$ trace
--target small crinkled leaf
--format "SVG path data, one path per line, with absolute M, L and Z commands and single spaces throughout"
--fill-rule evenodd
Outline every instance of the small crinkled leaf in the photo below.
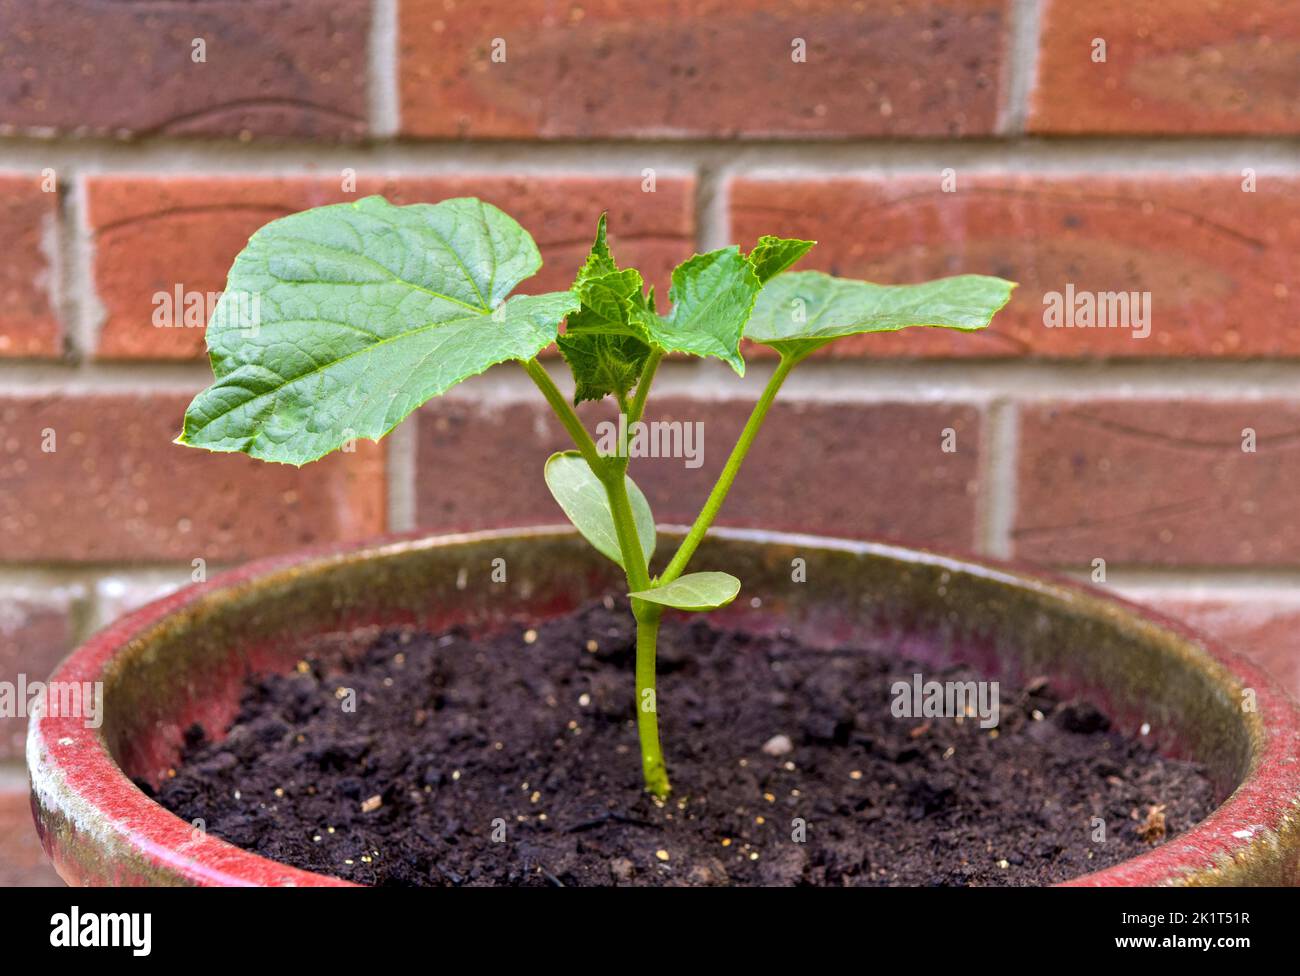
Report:
M 760 283 L 764 284 L 790 267 L 810 250 L 817 242 L 798 239 L 786 239 L 764 234 L 747 257 Z
M 684 575 L 663 586 L 630 593 L 631 597 L 681 610 L 692 611 L 703 611 L 715 609 L 729 604 L 737 595 L 741 585 L 739 579 L 724 572 L 700 572 Z
M 303 465 L 357 438 L 379 439 L 421 403 L 499 362 L 530 359 L 556 339 L 560 321 L 579 304 L 571 291 L 505 299 L 517 283 L 537 271 L 542 261 L 532 238 L 517 222 L 493 206 L 470 197 L 398 207 L 379 197 L 322 207 L 275 220 L 257 231 L 236 259 L 206 335 L 215 382 L 190 403 L 178 442 L 211 450 L 243 452 L 265 460 Z
M 745 331 L 746 338 L 771 346 L 787 354 L 801 355 L 842 336 L 871 332 L 892 331 L 915 326 L 928 326 L 967 330 L 987 328 L 994 314 L 1006 304 L 1016 283 L 992 276 L 962 275 L 911 285 L 880 285 L 858 280 L 837 278 L 820 272 L 790 272 L 773 279 L 761 292 Z
M 544 474 L 548 488 L 568 518 L 584 537 L 601 553 L 619 565 L 624 566 L 615 527 L 605 488 L 581 455 L 574 451 L 555 453 L 546 462 Z M 645 496 L 632 480 L 625 475 L 628 495 L 643 553 L 648 562 L 655 548 L 656 534 L 653 516 Z
M 715 356 L 724 360 L 739 374 L 743 376 L 745 367 L 739 348 L 740 338 L 762 287 L 753 267 L 736 245 L 692 257 L 673 271 L 670 295 L 672 307 L 669 316 L 658 316 L 648 310 L 640 311 L 653 343 L 668 352 L 684 352 L 699 356 Z
M 574 281 L 574 290 L 578 290 L 587 280 L 613 273 L 618 270 L 607 242 L 607 212 L 603 212 L 598 220 L 597 233 L 585 262 Z
M 649 351 L 647 330 L 641 317 L 633 315 L 633 309 L 643 307 L 641 275 L 635 269 L 617 270 L 606 240 L 606 216 L 602 214 L 593 246 L 586 262 L 576 277 L 573 288 L 581 303 L 580 308 L 566 319 L 565 333 L 558 340 L 558 345 L 575 379 L 574 403 L 599 399 L 611 394 L 623 397 L 636 384 Z
M 577 336 L 566 334 L 558 338 L 557 343 L 575 379 L 574 403 L 580 403 L 587 400 L 600 400 L 611 393 L 623 397 L 636 385 L 649 352 L 649 346 L 633 336 L 600 334 L 581 334 Z
M 574 337 L 581 335 L 628 335 L 646 340 L 647 332 L 641 321 L 630 321 L 630 308 L 643 304 L 641 297 L 642 281 L 640 274 L 634 268 L 585 279 L 580 284 L 575 282 L 574 289 L 582 306 L 566 320 L 566 332 Z

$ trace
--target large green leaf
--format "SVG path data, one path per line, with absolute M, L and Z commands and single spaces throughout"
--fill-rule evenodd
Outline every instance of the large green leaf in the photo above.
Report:
M 694 611 L 712 610 L 728 604 L 738 595 L 741 584 L 737 578 L 722 572 L 701 572 L 684 575 L 663 586 L 630 593 L 631 597 L 681 610 Z
M 641 313 L 653 343 L 667 352 L 683 352 L 698 356 L 715 356 L 724 360 L 739 374 L 743 376 L 745 367 L 739 348 L 740 339 L 762 285 L 750 263 L 736 245 L 695 256 L 677 267 L 673 272 L 670 293 L 672 308 L 668 316 L 660 316 L 647 311 Z
M 379 439 L 423 402 L 499 362 L 530 359 L 556 339 L 559 322 L 579 305 L 571 291 L 506 299 L 517 283 L 536 272 L 542 263 L 533 239 L 517 222 L 493 206 L 470 197 L 398 207 L 377 196 L 350 203 L 320 207 L 271 222 L 255 233 L 232 267 L 227 287 L 207 329 L 207 344 L 216 381 L 190 404 L 178 442 L 217 451 L 239 451 L 267 460 L 299 464 L 317 459 L 354 438 Z
M 777 276 L 762 290 L 746 329 L 746 337 L 792 355 L 802 355 L 839 337 L 868 332 L 894 331 L 913 326 L 931 326 L 973 331 L 987 327 L 993 315 L 1007 303 L 1016 284 L 996 277 L 969 274 L 912 285 L 885 286 L 857 280 L 836 278 L 820 272 L 791 272 Z
M 552 494 L 568 518 L 593 547 L 619 565 L 624 566 L 613 518 L 605 489 L 581 455 L 574 451 L 554 453 L 546 463 L 544 471 L 545 480 Z M 628 496 L 643 554 L 648 562 L 654 551 L 656 540 L 655 523 L 648 503 L 644 495 L 631 479 L 625 475 Z

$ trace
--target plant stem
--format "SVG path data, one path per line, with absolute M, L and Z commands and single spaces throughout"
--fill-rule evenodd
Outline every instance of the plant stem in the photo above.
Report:
M 605 488 L 630 590 L 639 591 L 650 587 L 647 559 L 642 549 L 626 486 L 626 476 L 621 466 L 610 466 L 597 473 Z
M 644 412 L 647 397 L 659 364 L 664 354 L 662 350 L 653 346 L 643 366 L 637 385 L 630 411 L 626 411 L 629 425 L 634 422 L 640 420 Z
M 657 606 L 634 600 L 634 614 L 636 618 L 636 661 L 635 666 L 637 722 L 645 787 L 651 794 L 661 799 L 667 797 L 671 789 L 660 744 L 658 728 L 658 705 L 655 688 L 657 640 L 662 610 Z
M 522 364 L 565 427 L 584 459 L 605 488 L 630 592 L 651 588 L 648 562 L 640 543 L 626 485 L 626 460 L 601 458 L 594 442 L 570 404 L 535 358 Z M 662 799 L 671 792 L 659 739 L 656 688 L 656 653 L 662 607 L 633 598 L 632 606 L 637 628 L 635 673 L 637 722 L 646 791 Z M 705 504 L 662 576 L 652 584 L 660 587 L 679 577 L 713 523 L 765 418 L 768 411 L 787 375 L 804 356 L 784 354 L 757 402 Z M 630 409 L 622 397 L 618 403 L 630 423 L 642 417 L 648 393 L 663 353 L 653 349 L 645 363 Z
M 782 355 L 780 362 L 751 413 L 719 477 L 691 528 L 670 562 L 658 580 L 656 585 L 664 585 L 677 579 L 682 573 L 713 522 L 725 499 L 778 391 L 789 373 L 803 357 Z
M 656 660 L 657 638 L 662 609 L 655 605 L 632 599 L 637 635 L 635 673 L 637 721 L 645 787 L 650 793 L 662 799 L 668 795 L 670 788 L 659 739 L 656 691 Z M 628 494 L 624 467 L 615 465 L 607 468 L 601 478 L 605 488 L 625 569 L 629 590 L 634 592 L 651 588 L 646 555 L 641 546 Z
M 567 431 L 581 454 L 596 475 L 603 478 L 603 472 L 607 466 L 604 459 L 600 456 L 593 440 L 567 399 L 556 386 L 543 366 L 535 358 L 522 363 L 525 369 L 541 391 Z
M 606 491 L 630 591 L 646 590 L 651 586 L 646 557 L 640 543 L 626 485 L 625 465 L 599 456 L 594 442 L 567 400 L 555 385 L 543 367 L 534 359 L 524 363 L 525 368 L 548 401 Z M 660 798 L 667 797 L 670 788 L 658 734 L 657 702 L 655 698 L 656 650 L 661 610 L 652 604 L 633 599 L 633 610 L 637 626 L 637 643 L 635 673 L 637 721 L 646 790 Z

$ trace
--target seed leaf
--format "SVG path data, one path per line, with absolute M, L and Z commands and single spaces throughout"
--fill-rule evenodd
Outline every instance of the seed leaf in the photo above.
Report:
M 715 609 L 729 604 L 737 595 L 741 585 L 739 579 L 724 572 L 700 572 L 684 575 L 663 586 L 630 593 L 630 597 L 678 609 L 690 611 L 703 611 Z
M 545 480 L 553 496 L 571 522 L 593 547 L 619 565 L 624 566 L 613 519 L 605 489 L 581 455 L 574 451 L 554 453 L 546 463 L 544 471 Z M 634 520 L 644 556 L 648 562 L 655 548 L 656 534 L 654 519 L 645 496 L 631 479 L 627 477 L 626 484 Z
M 813 247 L 817 242 L 798 239 L 784 239 L 769 235 L 762 236 L 748 256 L 748 260 L 761 284 L 765 284 L 777 275 L 789 268 Z
M 885 286 L 857 280 L 837 278 L 820 272 L 790 272 L 776 277 L 762 290 L 747 326 L 746 337 L 792 355 L 803 355 L 837 338 L 860 333 L 890 331 L 915 326 L 932 326 L 966 330 L 987 328 L 993 315 L 1008 302 L 1015 283 L 991 276 L 963 275 L 912 285 Z
M 537 271 L 542 261 L 533 239 L 516 221 L 493 206 L 469 197 L 398 207 L 377 196 L 350 203 L 320 207 L 271 222 L 256 232 L 236 259 L 206 335 L 215 382 L 190 404 L 178 442 L 211 450 L 243 452 L 262 459 L 300 465 L 318 458 L 356 438 L 379 439 L 422 403 L 495 364 L 512 359 L 528 360 L 556 339 L 560 321 L 579 304 L 571 291 L 507 298 L 514 286 Z M 249 317 L 250 295 L 257 311 Z

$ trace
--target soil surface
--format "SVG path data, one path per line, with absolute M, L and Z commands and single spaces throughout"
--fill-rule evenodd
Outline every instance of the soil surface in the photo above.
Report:
M 413 885 L 1036 885 L 1060 881 L 1125 860 L 1192 826 L 1212 810 L 1217 797 L 1199 766 L 1161 758 L 1138 740 L 1119 734 L 1088 702 L 1060 700 L 1046 680 L 999 688 L 1000 724 L 982 729 L 978 718 L 898 718 L 891 711 L 895 681 L 978 679 L 959 668 L 941 674 L 873 648 L 811 649 L 793 640 L 714 629 L 701 619 L 665 622 L 661 638 L 659 692 L 663 739 L 675 792 L 662 804 L 642 793 L 632 709 L 633 629 L 627 607 L 610 600 L 540 626 L 473 641 L 463 633 L 388 632 L 349 665 L 300 662 L 297 672 L 250 680 L 236 721 L 220 743 L 191 728 L 181 765 L 155 795 L 167 808 L 227 840 L 276 860 L 366 884 Z M 1104 840 L 1097 840 L 1094 817 L 1105 822 Z

